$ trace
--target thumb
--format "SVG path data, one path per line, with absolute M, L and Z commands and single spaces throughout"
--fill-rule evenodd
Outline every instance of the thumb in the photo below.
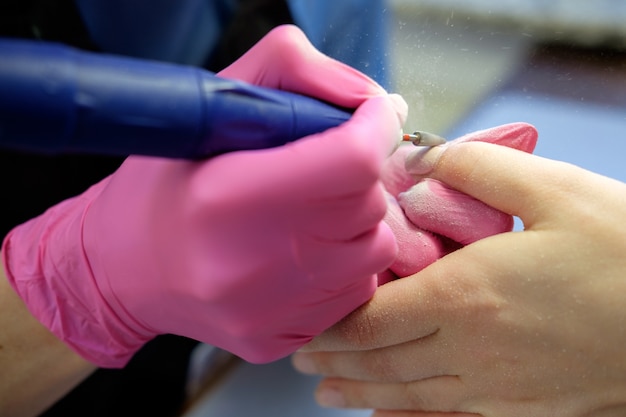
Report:
M 421 176 L 428 171 L 427 176 L 443 182 L 455 189 L 471 196 L 505 213 L 520 217 L 525 225 L 529 225 L 545 214 L 540 208 L 539 202 L 549 200 L 542 183 L 552 176 L 552 165 L 543 158 L 515 149 L 482 142 L 466 142 L 431 149 L 422 155 L 417 164 L 407 163 L 407 171 L 412 172 L 419 171 Z M 549 210 L 549 205 L 544 206 Z M 419 166 L 416 170 L 415 165 Z

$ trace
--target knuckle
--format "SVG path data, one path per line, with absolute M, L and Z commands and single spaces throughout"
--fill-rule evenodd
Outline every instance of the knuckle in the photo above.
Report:
M 298 59 L 294 58 L 306 54 L 305 47 L 307 40 L 303 32 L 298 27 L 291 25 L 282 25 L 271 30 L 263 40 L 269 47 L 269 51 L 273 51 L 270 62 L 284 69 L 294 71 L 299 73 L 301 66 Z
M 421 385 L 418 381 L 414 383 L 408 383 L 404 384 L 405 397 L 408 401 L 409 409 L 418 410 L 428 410 L 438 406 L 440 404 L 435 404 L 434 397 L 425 393 L 422 389 Z
M 370 184 L 379 179 L 382 169 L 383 158 L 376 154 L 376 147 L 371 144 L 367 140 L 363 140 L 364 135 L 355 133 L 346 138 L 347 145 L 350 149 L 350 166 L 353 171 L 356 172 L 365 183 Z
M 336 330 L 341 334 L 347 345 L 357 350 L 363 350 L 368 349 L 374 346 L 380 333 L 375 321 L 365 309 L 361 307 L 339 323 Z
M 268 33 L 264 39 L 264 41 L 274 44 L 276 46 L 286 46 L 284 47 L 296 46 L 300 44 L 305 36 L 301 29 L 294 25 L 284 24 L 286 25 L 280 25 L 274 28 Z

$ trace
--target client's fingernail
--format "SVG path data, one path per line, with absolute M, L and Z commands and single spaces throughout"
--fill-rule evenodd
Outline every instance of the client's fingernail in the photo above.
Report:
M 314 363 L 310 355 L 303 353 L 297 353 L 292 354 L 292 364 L 296 370 L 302 373 L 307 374 L 315 374 L 317 371 Z
M 405 161 L 405 168 L 407 172 L 413 175 L 425 175 L 431 172 L 449 145 L 446 144 L 429 148 L 418 149 L 415 151 L 407 155 Z
M 326 407 L 331 407 L 338 408 L 345 407 L 346 403 L 345 399 L 343 395 L 339 390 L 332 388 L 324 387 L 319 390 L 316 394 L 316 399 L 319 405 Z

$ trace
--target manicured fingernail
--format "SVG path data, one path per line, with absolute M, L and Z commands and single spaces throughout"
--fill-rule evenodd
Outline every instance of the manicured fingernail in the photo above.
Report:
M 429 148 L 417 149 L 417 150 L 407 155 L 405 161 L 405 168 L 407 172 L 413 175 L 425 175 L 431 172 L 449 145 L 442 145 Z
M 345 407 L 346 403 L 345 399 L 342 393 L 336 389 L 332 388 L 325 387 L 320 389 L 316 394 L 316 399 L 319 405 L 326 407 L 331 407 L 338 408 Z
M 315 374 L 317 371 L 314 363 L 310 355 L 303 353 L 294 353 L 292 356 L 292 363 L 295 369 L 302 373 L 307 374 Z

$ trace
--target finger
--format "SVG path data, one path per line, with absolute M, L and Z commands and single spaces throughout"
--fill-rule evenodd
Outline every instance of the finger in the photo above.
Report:
M 433 165 L 429 176 L 441 181 L 462 192 L 472 196 L 503 212 L 520 217 L 527 226 L 534 224 L 538 219 L 558 215 L 550 202 L 556 197 L 578 188 L 581 181 L 581 170 L 566 164 L 549 160 L 508 148 L 485 143 L 474 142 L 455 145 L 441 149 L 435 149 L 424 155 L 423 163 Z
M 442 337 L 449 328 L 458 330 L 458 323 L 463 322 L 472 314 L 479 314 L 504 301 L 497 291 L 484 281 L 484 277 L 492 275 L 494 266 L 503 262 L 499 257 L 493 258 L 493 251 L 501 249 L 511 234 L 501 234 L 462 248 L 440 259 L 415 275 L 388 283 L 378 288 L 372 299 L 317 337 L 301 350 L 306 352 L 335 351 L 366 351 L 399 345 L 419 340 L 421 351 L 413 360 L 415 364 L 445 371 L 447 366 L 454 366 L 456 344 L 444 344 L 434 347 L 424 344 L 425 337 L 437 333 L 437 338 Z M 514 253 L 521 248 L 513 248 Z
M 516 150 L 484 143 L 463 143 L 442 149 L 435 149 L 424 155 L 423 163 L 432 164 L 432 170 L 428 175 L 503 212 L 520 217 L 525 225 L 529 226 L 535 223 L 537 219 L 553 214 L 553 205 L 549 203 L 552 192 L 558 192 L 557 188 L 548 189 L 547 185 L 552 182 L 564 184 L 571 180 L 563 176 L 564 170 L 555 168 L 556 162 L 520 152 Z M 537 186 L 538 178 L 543 178 L 541 186 Z
M 366 99 L 375 95 L 386 94 L 385 90 L 373 80 L 360 72 L 319 52 L 309 41 L 300 29 L 292 25 L 283 25 L 272 30 L 268 34 L 237 61 L 219 73 L 220 76 L 234 78 L 258 85 L 290 91 L 317 98 L 348 108 L 356 108 Z
M 361 351 L 396 345 L 423 338 L 437 332 L 446 318 L 447 306 L 451 304 L 458 295 L 458 291 L 451 291 L 449 286 L 443 280 L 448 278 L 439 275 L 439 266 L 443 259 L 425 269 L 419 279 L 410 277 L 388 283 L 378 289 L 370 301 L 327 330 L 302 349 L 305 351 Z M 436 268 L 425 277 L 423 273 Z M 359 259 L 365 259 L 362 255 Z M 419 285 L 413 282 L 418 281 Z
M 535 193 L 545 188 L 541 185 L 550 177 L 543 176 L 554 173 L 541 158 L 525 155 L 507 148 L 519 149 L 525 153 L 533 150 L 537 139 L 537 132 L 533 126 L 523 123 L 513 123 L 469 134 L 446 145 L 428 149 L 418 150 L 407 156 L 405 166 L 408 172 L 419 178 L 430 177 L 440 180 L 453 188 L 466 193 L 506 213 L 520 216 L 522 210 L 527 216 L 525 223 L 531 221 L 528 203 L 531 199 L 535 201 L 537 197 L 546 197 L 545 193 L 539 196 Z M 490 143 L 504 146 L 489 146 Z
M 385 215 L 387 206 L 386 196 L 381 184 L 377 183 L 367 191 L 340 198 L 332 198 L 312 199 L 308 201 L 299 214 L 301 221 L 297 223 L 312 236 L 317 237 L 321 240 L 338 241 L 346 241 L 351 240 L 375 228 Z
M 309 277 L 319 289 L 334 291 L 356 281 L 360 281 L 365 277 L 376 274 L 386 269 L 393 261 L 397 251 L 394 235 L 385 223 L 380 222 L 375 229 L 359 237 L 348 242 L 336 242 L 321 240 L 308 236 L 295 237 L 292 245 L 295 261 L 302 270 L 309 271 Z
M 405 159 L 405 168 L 412 174 L 419 176 L 427 175 L 433 168 L 433 164 L 437 159 L 443 149 L 464 143 L 473 142 L 481 142 L 494 144 L 516 149 L 530 154 L 534 150 L 538 136 L 537 130 L 531 125 L 524 123 L 511 123 L 484 130 L 473 132 L 456 139 L 445 145 L 435 148 L 434 152 L 430 152 L 431 148 L 424 148 L 416 150 L 408 154 Z
M 398 201 L 408 219 L 414 224 L 421 228 L 440 235 L 445 236 L 458 243 L 466 245 L 488 236 L 513 230 L 513 217 L 496 209 L 466 194 L 453 189 L 439 181 L 426 178 L 398 196 Z
M 407 382 L 454 374 L 456 360 L 449 348 L 439 341 L 437 333 L 411 342 L 378 349 L 359 351 L 311 352 L 297 352 L 292 359 L 293 365 L 299 371 L 306 374 L 322 375 L 328 377 L 374 382 Z
M 371 417 L 479 417 L 481 414 L 465 413 L 458 413 L 454 412 L 452 413 L 442 412 L 444 413 L 436 412 L 430 412 L 408 411 L 379 410 L 376 410 Z
M 322 406 L 340 408 L 360 408 L 415 411 L 428 412 L 452 412 L 469 411 L 465 409 L 468 397 L 467 388 L 460 378 L 455 376 L 442 376 L 424 380 L 405 383 L 375 383 L 333 378 L 322 380 L 315 392 L 316 401 Z

